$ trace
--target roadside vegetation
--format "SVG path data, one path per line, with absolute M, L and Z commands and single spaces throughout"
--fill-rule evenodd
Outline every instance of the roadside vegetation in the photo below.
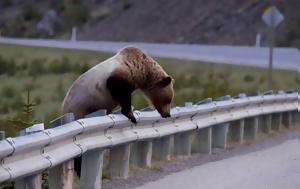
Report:
M 14 136 L 16 132 L 20 129 L 15 123 L 9 120 L 18 120 L 23 111 L 24 104 L 26 104 L 28 88 L 28 82 L 30 85 L 31 99 L 34 104 L 33 118 L 38 122 L 45 122 L 46 126 L 54 119 L 60 115 L 60 107 L 63 99 L 69 87 L 76 78 L 94 65 L 102 61 L 112 55 L 98 52 L 73 50 L 29 47 L 10 45 L 0 45 L 0 130 L 5 130 L 8 136 Z M 264 91 L 266 87 L 266 76 L 267 70 L 259 68 L 243 67 L 228 65 L 215 64 L 192 61 L 165 59 L 156 59 L 175 80 L 175 94 L 174 105 L 181 105 L 188 101 L 196 103 L 202 99 L 210 97 L 216 97 L 226 95 L 236 95 L 241 92 L 250 93 L 260 91 Z M 274 72 L 274 90 L 284 89 L 285 90 L 299 88 L 300 84 L 300 75 L 295 71 L 290 71 L 278 70 Z M 139 91 L 134 97 L 133 105 L 137 110 L 147 106 L 147 102 Z

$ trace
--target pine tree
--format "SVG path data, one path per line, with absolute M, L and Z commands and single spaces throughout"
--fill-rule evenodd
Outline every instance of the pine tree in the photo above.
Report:
M 28 87 L 27 92 L 27 100 L 25 104 L 23 106 L 23 110 L 24 118 L 25 119 L 21 120 L 21 123 L 25 126 L 30 126 L 37 122 L 34 118 L 33 115 L 34 111 L 34 107 L 37 105 L 30 99 L 30 90 Z
M 37 120 L 34 119 L 34 108 L 36 105 L 31 99 L 30 94 L 31 88 L 29 87 L 27 87 L 27 96 L 26 101 L 23 105 L 23 110 L 21 115 L 20 118 L 11 120 L 8 121 L 10 121 L 19 129 L 23 129 L 27 127 L 31 126 L 36 123 L 37 123 Z

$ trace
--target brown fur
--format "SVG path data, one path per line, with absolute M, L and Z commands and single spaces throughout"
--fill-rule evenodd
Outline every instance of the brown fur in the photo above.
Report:
M 149 56 L 144 54 L 141 50 L 135 47 L 128 47 L 124 49 L 119 53 L 122 55 L 123 63 L 127 66 L 129 70 L 129 74 L 125 74 L 127 75 L 129 80 L 130 80 L 135 84 L 136 88 L 145 89 L 143 90 L 149 89 L 155 86 L 156 83 L 168 75 L 167 75 L 159 64 Z M 117 69 L 116 74 L 118 74 L 118 70 Z

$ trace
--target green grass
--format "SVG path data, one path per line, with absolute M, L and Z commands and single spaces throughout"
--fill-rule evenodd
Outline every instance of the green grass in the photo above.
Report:
M 201 63 L 194 61 L 162 59 L 159 61 L 162 65 L 175 79 L 175 92 L 176 90 L 175 102 L 182 103 L 189 100 L 195 102 L 199 100 L 199 98 L 214 97 L 225 95 L 227 94 L 231 95 L 235 95 L 241 92 L 250 93 L 258 91 L 265 91 L 267 88 L 267 82 L 266 78 L 267 70 L 262 68 L 246 67 L 223 64 Z M 285 90 L 299 88 L 300 84 L 299 80 L 300 76 L 296 71 L 275 70 L 273 74 L 273 90 Z M 251 79 L 249 82 L 249 75 Z
M 18 69 L 13 75 L 5 74 L 0 75 L 0 121 L 16 117 L 22 108 L 22 102 L 24 102 L 26 95 L 25 84 L 31 82 L 33 86 L 32 93 L 32 98 L 38 105 L 35 110 L 35 118 L 42 122 L 48 122 L 56 117 L 60 114 L 60 107 L 64 96 L 68 88 L 77 77 L 80 74 L 71 70 L 61 73 L 57 73 L 47 72 L 30 75 L 28 69 L 37 64 L 43 64 L 45 70 L 47 70 L 51 64 L 62 64 L 66 59 L 71 66 L 87 64 L 90 67 L 102 61 L 111 56 L 111 54 L 89 51 L 61 49 L 32 47 L 9 45 L 0 45 L 0 56 L 8 62 L 12 60 L 17 65 L 27 64 L 26 68 Z M 249 93 L 266 90 L 266 78 L 267 70 L 262 68 L 244 67 L 222 64 L 216 64 L 193 61 L 168 59 L 159 59 L 155 58 L 163 67 L 175 80 L 175 95 L 174 104 L 180 105 L 187 101 L 196 102 L 204 98 L 211 97 L 216 97 L 226 95 L 235 95 L 241 92 Z M 300 83 L 300 75 L 295 71 L 276 70 L 273 75 L 274 79 L 274 90 L 299 89 Z M 140 91 L 134 96 L 133 105 L 138 109 L 147 106 L 147 102 L 144 98 Z M 5 129 L 5 125 L 0 123 L 0 130 Z M 7 91 L 9 88 L 9 93 L 2 91 Z

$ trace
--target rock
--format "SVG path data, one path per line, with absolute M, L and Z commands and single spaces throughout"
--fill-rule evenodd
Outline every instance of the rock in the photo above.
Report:
M 45 32 L 49 35 L 52 36 L 62 25 L 62 19 L 60 18 L 55 10 L 49 10 L 44 14 L 42 19 L 38 22 L 37 27 L 38 32 Z

